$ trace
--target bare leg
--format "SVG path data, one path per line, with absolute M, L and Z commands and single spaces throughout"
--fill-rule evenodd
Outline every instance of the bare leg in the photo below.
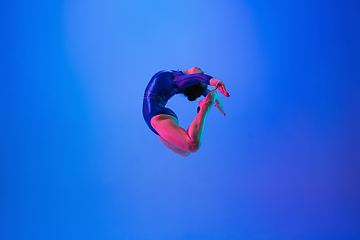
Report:
M 209 112 L 210 111 L 213 104 L 213 102 L 210 102 L 206 103 L 207 98 L 200 101 L 200 109 L 198 113 L 191 124 L 190 125 L 187 131 L 189 136 L 193 141 L 198 142 L 198 147 L 199 149 L 202 143 L 202 139 L 205 123 L 206 117 Z
M 214 104 L 216 93 L 215 91 L 209 93 L 206 98 L 200 101 L 200 110 L 193 121 L 189 127 L 187 131 L 180 127 L 176 118 L 170 115 L 163 114 L 155 116 L 151 119 L 151 123 L 154 128 L 160 135 L 163 139 L 170 143 L 172 147 L 178 148 L 186 152 L 193 153 L 199 149 L 201 145 L 204 128 L 206 117 L 211 108 Z M 183 155 L 175 151 L 165 144 L 168 147 L 175 152 L 183 156 Z
M 179 148 L 167 141 L 163 138 L 160 136 L 158 136 L 161 142 L 167 147 L 174 152 L 184 157 L 188 157 L 191 153 L 183 150 Z

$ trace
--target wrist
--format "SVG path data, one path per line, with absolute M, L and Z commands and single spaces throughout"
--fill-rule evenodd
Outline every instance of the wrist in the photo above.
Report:
M 221 84 L 221 80 L 220 80 L 213 78 L 211 79 L 210 80 L 210 85 L 213 86 L 217 86 L 220 82 Z

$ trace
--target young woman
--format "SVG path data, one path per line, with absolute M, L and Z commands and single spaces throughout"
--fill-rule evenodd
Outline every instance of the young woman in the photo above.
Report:
M 227 97 L 231 96 L 226 90 L 223 82 L 210 76 L 205 74 L 200 68 L 193 67 L 187 70 L 179 71 L 169 70 L 161 71 L 155 74 L 150 81 L 145 91 L 143 105 L 143 115 L 146 122 L 149 127 L 158 137 L 164 145 L 179 155 L 186 157 L 191 153 L 195 153 L 201 146 L 205 120 L 207 115 L 214 104 L 221 112 L 225 116 L 221 100 L 217 95 L 216 88 Z M 173 95 L 181 93 L 187 96 L 189 101 L 193 101 L 202 95 L 206 98 L 199 102 L 198 113 L 186 131 L 178 125 L 178 119 L 175 113 L 171 109 L 164 107 L 168 101 Z M 207 85 L 216 86 L 212 92 L 207 89 Z

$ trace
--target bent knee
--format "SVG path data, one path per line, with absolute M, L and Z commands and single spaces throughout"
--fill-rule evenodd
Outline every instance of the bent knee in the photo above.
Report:
M 185 152 L 179 155 L 183 156 L 181 157 L 188 157 L 192 154 L 189 152 Z
M 200 147 L 200 142 L 196 141 L 193 141 L 189 142 L 189 145 L 187 151 L 191 153 L 194 153 L 198 151 Z

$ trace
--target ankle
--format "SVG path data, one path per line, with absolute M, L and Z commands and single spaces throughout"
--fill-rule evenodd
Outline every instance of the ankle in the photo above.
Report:
M 201 113 L 207 115 L 210 111 L 211 110 L 213 105 L 208 105 L 204 104 L 198 107 L 198 113 Z

